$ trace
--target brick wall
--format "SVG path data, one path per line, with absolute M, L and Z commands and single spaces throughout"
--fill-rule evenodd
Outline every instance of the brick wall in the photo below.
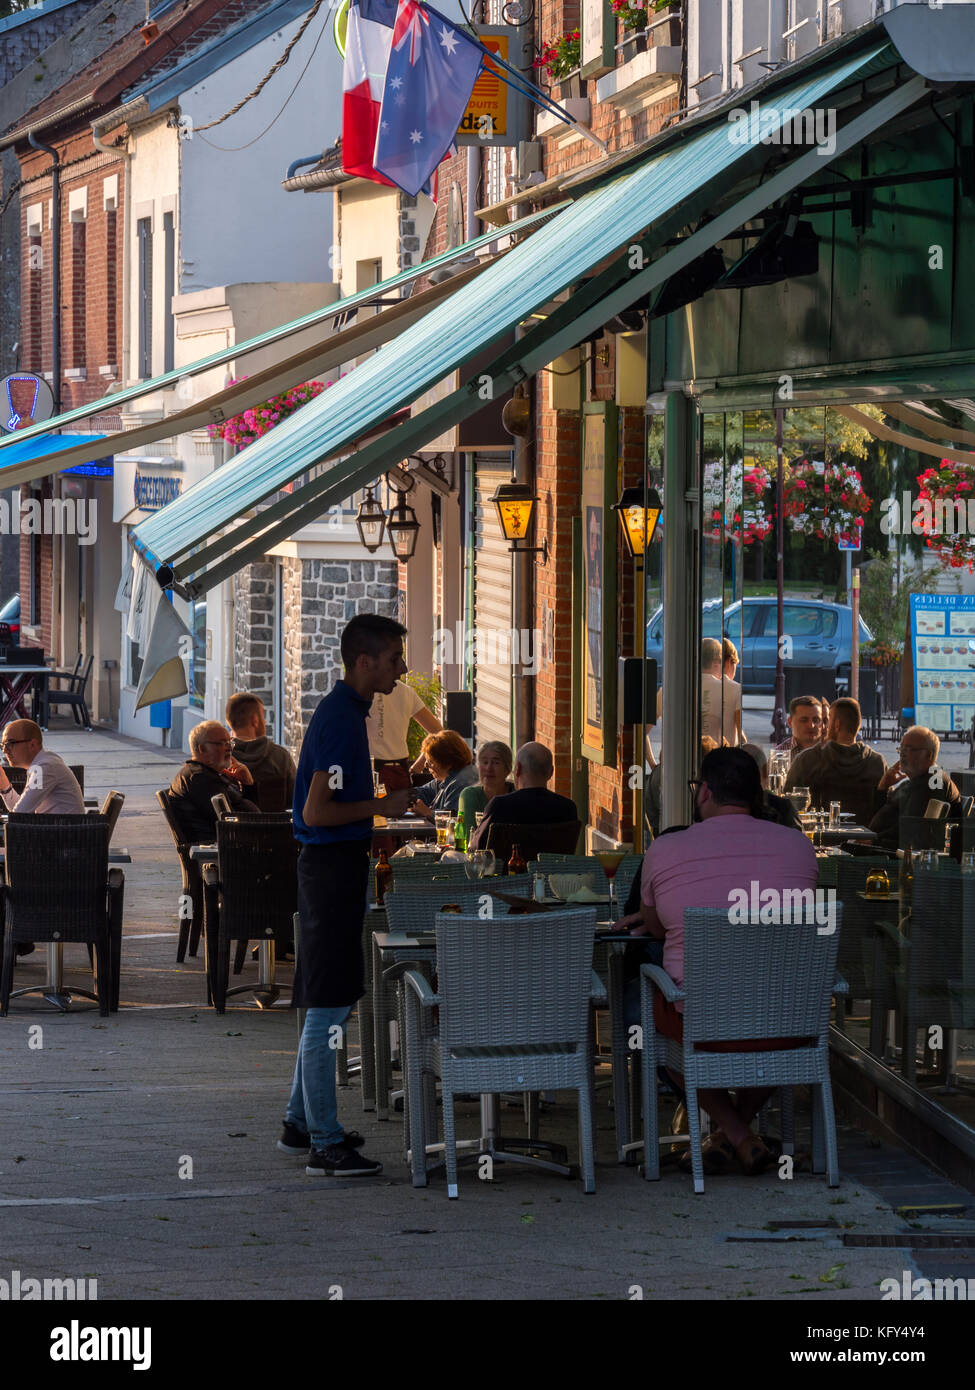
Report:
M 118 362 L 117 326 L 121 321 L 122 250 L 116 215 L 104 208 L 104 180 L 117 175 L 120 201 L 125 196 L 123 160 L 92 150 L 90 129 L 53 142 L 62 162 L 60 236 L 61 301 L 61 407 L 64 411 L 102 397 L 108 383 L 98 369 Z M 52 289 L 53 228 L 51 224 L 52 188 L 50 155 L 30 150 L 20 152 L 21 176 L 26 182 L 19 195 L 21 212 L 21 336 L 24 366 L 51 378 L 53 358 Z M 41 537 L 41 609 L 40 637 L 46 652 L 52 652 L 51 580 L 54 558 L 52 537 Z M 28 623 L 33 579 L 28 543 L 20 544 L 20 587 L 23 621 Z M 84 220 L 70 220 L 70 195 L 87 189 L 87 208 Z M 43 205 L 39 234 L 27 234 L 27 208 Z M 62 373 L 69 368 L 82 370 L 69 380 Z M 44 496 L 51 497 L 51 481 L 46 478 Z

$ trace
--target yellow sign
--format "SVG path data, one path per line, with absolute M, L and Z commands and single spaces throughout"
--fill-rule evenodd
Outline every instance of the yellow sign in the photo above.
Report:
M 469 103 L 458 129 L 458 134 L 477 135 L 486 140 L 505 135 L 507 131 L 507 87 L 500 77 L 498 68 L 487 58 L 473 88 Z M 482 37 L 480 41 L 489 54 L 494 54 L 504 61 L 508 61 L 508 35 Z

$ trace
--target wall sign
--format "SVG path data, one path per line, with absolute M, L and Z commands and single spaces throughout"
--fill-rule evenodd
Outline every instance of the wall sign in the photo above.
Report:
M 134 479 L 133 492 L 136 507 L 148 511 L 157 511 L 166 506 L 181 494 L 182 477 L 150 475 L 137 472 Z
M 914 672 L 915 722 L 942 734 L 968 731 L 975 713 L 975 595 L 943 594 L 910 594 L 910 630 Z
M 459 125 L 456 138 L 457 145 L 498 146 L 517 146 L 519 142 L 530 139 L 528 98 L 501 80 L 498 69 L 491 64 L 489 55 L 495 55 L 530 78 L 533 50 L 523 31 L 515 27 L 478 25 L 476 33 L 487 53 L 483 67 L 475 82 L 468 105 Z
M 11 433 L 51 418 L 54 410 L 53 392 L 45 379 L 37 374 L 18 372 L 0 378 L 0 432 Z
M 615 68 L 615 49 L 617 22 L 608 0 L 582 0 L 582 10 L 580 24 L 580 73 L 584 79 L 600 77 Z
M 583 607 L 580 638 L 582 646 L 582 753 L 595 762 L 615 766 L 617 568 L 616 563 L 616 518 L 610 509 L 617 496 L 617 409 L 611 402 L 594 402 L 586 405 L 583 420 L 582 535 Z

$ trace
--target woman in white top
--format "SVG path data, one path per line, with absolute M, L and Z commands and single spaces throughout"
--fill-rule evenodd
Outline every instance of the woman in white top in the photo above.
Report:
M 733 642 L 727 637 L 722 641 L 723 735 L 731 746 L 737 746 L 745 742 L 742 730 L 742 685 L 734 679 L 739 663 L 739 654 Z

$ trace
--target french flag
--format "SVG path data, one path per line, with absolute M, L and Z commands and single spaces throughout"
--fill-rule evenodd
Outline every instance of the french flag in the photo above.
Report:
M 343 82 L 342 161 L 346 173 L 391 186 L 391 180 L 377 172 L 374 162 L 382 99 L 394 26 L 397 14 L 397 0 L 352 0 L 348 10 Z

